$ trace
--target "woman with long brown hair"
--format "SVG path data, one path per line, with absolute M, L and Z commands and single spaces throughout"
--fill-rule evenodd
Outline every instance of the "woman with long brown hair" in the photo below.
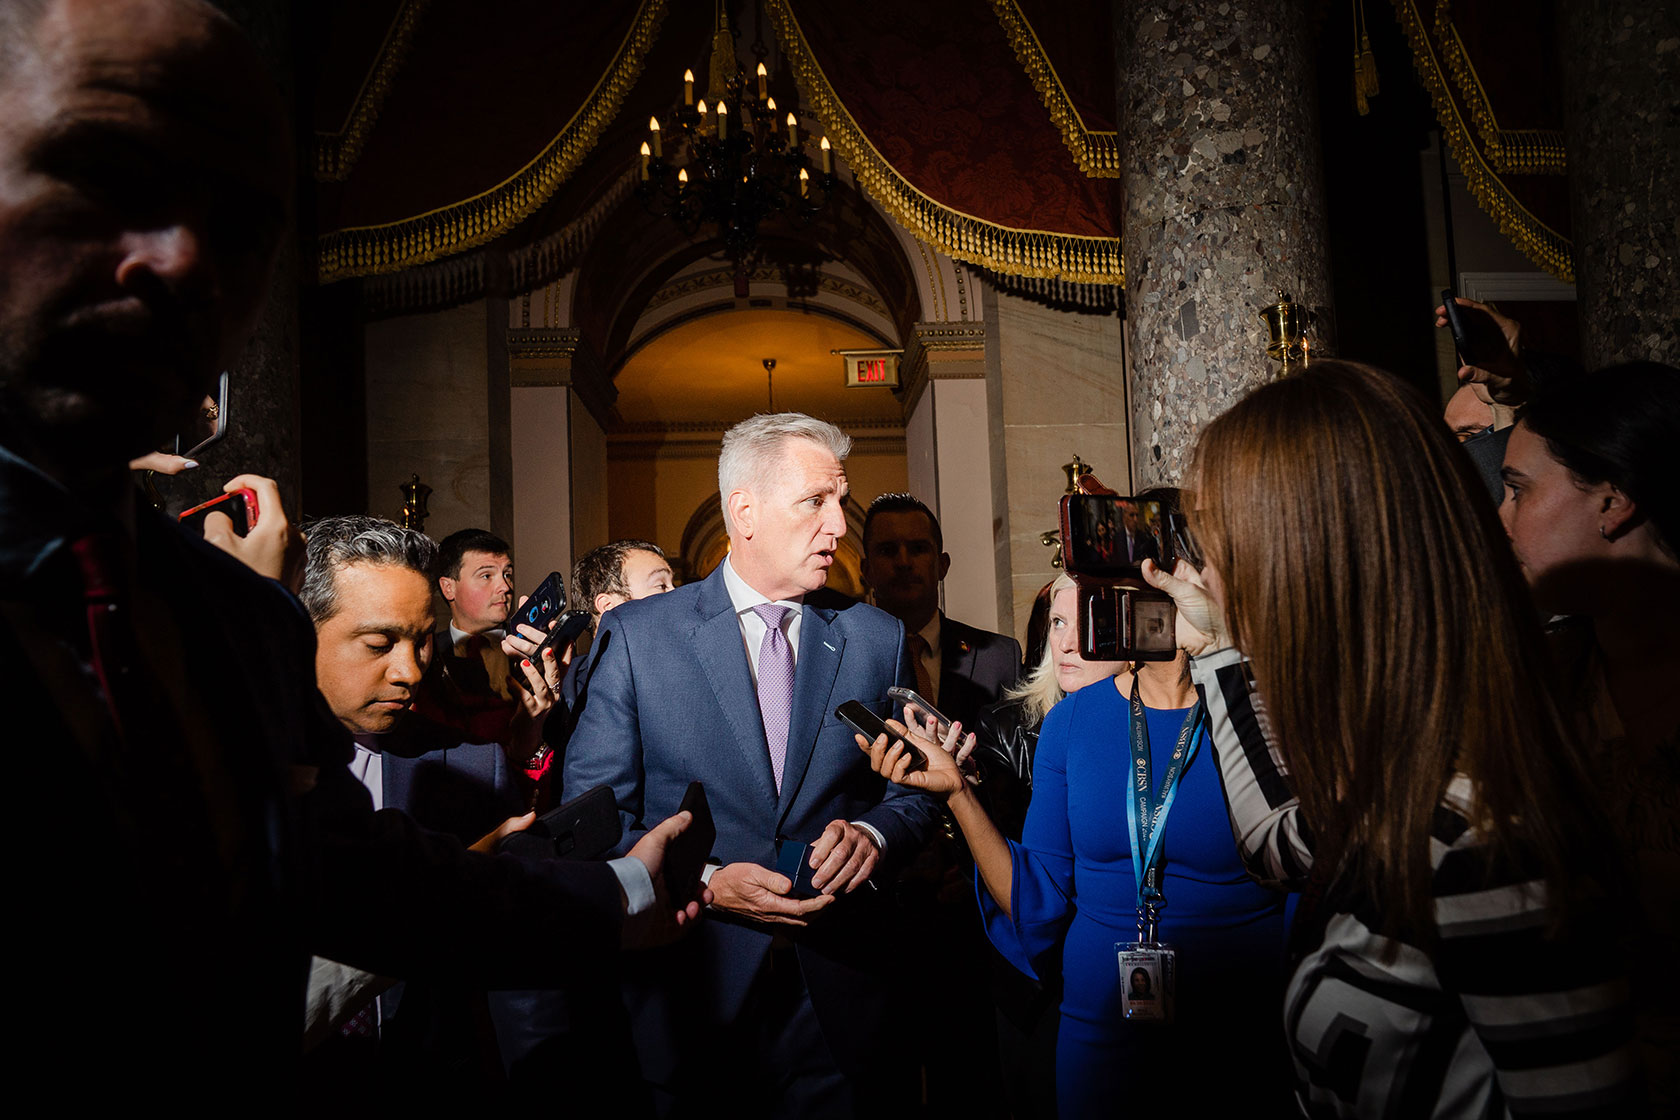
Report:
M 1620 882 L 1616 852 L 1577 747 L 1553 698 L 1545 644 L 1488 496 L 1446 429 L 1401 382 L 1374 368 L 1329 361 L 1252 393 L 1207 428 L 1197 449 L 1195 527 L 1204 567 L 1146 575 L 1180 602 L 1181 636 L 1207 700 L 1232 819 L 1253 875 L 1314 890 L 1295 931 L 1299 958 L 1284 1005 L 1302 1103 L 1313 1116 L 1438 1116 L 1622 1114 L 1636 1095 L 1614 901 Z

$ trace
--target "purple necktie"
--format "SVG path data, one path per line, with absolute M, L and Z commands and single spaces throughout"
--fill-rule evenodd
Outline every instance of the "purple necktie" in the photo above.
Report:
M 780 793 L 787 752 L 787 742 L 791 712 L 794 674 L 794 654 L 780 626 L 793 608 L 765 603 L 750 608 L 765 624 L 767 629 L 761 644 L 758 661 L 757 688 L 760 708 L 776 789 Z

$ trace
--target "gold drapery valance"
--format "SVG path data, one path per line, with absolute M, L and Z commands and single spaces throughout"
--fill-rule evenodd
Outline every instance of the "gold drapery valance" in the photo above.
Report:
M 1120 152 L 1117 132 L 1088 129 L 1073 103 L 1030 23 L 1015 0 L 991 0 L 999 21 L 1024 70 L 1032 81 L 1080 170 L 1091 177 L 1117 179 L 1120 175 Z
M 886 160 L 854 120 L 817 61 L 787 0 L 766 0 L 764 5 L 803 98 L 824 124 L 831 144 L 853 171 L 860 185 L 877 203 L 914 236 L 955 259 L 1011 275 L 1059 278 L 1073 282 L 1124 285 L 1124 270 L 1119 238 L 1070 234 L 1003 226 L 948 207 L 916 188 Z
M 466 200 L 395 222 L 341 229 L 323 235 L 318 244 L 318 277 L 322 282 L 394 271 L 485 245 L 537 211 L 575 171 L 596 144 L 640 76 L 646 56 L 666 11 L 666 0 L 641 0 L 636 16 L 609 66 L 569 121 L 535 158 L 504 181 Z
M 322 181 L 340 181 L 348 176 L 370 133 L 392 82 L 406 57 L 414 29 L 430 0 L 404 0 L 394 17 L 372 66 L 365 76 L 343 127 L 334 132 L 320 131 L 315 132 L 313 149 L 316 179 Z
M 1426 20 L 1418 0 L 1393 0 L 1398 19 L 1410 43 L 1417 72 L 1429 93 L 1449 152 L 1465 175 L 1470 192 L 1514 245 L 1539 267 L 1568 283 L 1574 282 L 1571 241 L 1533 213 L 1504 180 L 1505 175 L 1563 174 L 1565 164 L 1561 132 L 1535 129 L 1500 130 L 1486 92 L 1451 21 L 1448 0 L 1436 0 L 1431 18 Z

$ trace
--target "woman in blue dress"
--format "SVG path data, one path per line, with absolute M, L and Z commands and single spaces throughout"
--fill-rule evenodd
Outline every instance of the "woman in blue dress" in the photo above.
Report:
M 1045 718 L 1036 750 L 1032 796 L 1021 842 L 1009 841 L 989 819 L 952 755 L 921 739 L 930 766 L 923 772 L 905 774 L 901 749 L 881 739 L 869 747 L 876 770 L 901 783 L 945 798 L 976 859 L 979 902 L 989 936 L 1005 958 L 1028 976 L 1061 945 L 1064 988 L 1057 1045 L 1057 1109 L 1063 1117 L 1134 1115 L 1144 1106 L 1241 1104 L 1247 1117 L 1291 1112 L 1276 1017 L 1284 979 L 1285 899 L 1248 878 L 1232 835 L 1216 763 L 1183 655 L 1173 662 L 1149 663 L 1070 693 Z M 1158 938 L 1176 951 L 1176 1001 L 1172 1023 L 1128 1021 L 1122 1008 L 1119 944 L 1137 942 L 1139 894 L 1127 814 L 1134 694 L 1139 703 L 1153 783 L 1159 783 L 1190 720 L 1193 746 L 1162 824 L 1164 869 Z M 1073 627 L 1075 592 L 1060 593 L 1052 609 L 1052 637 Z

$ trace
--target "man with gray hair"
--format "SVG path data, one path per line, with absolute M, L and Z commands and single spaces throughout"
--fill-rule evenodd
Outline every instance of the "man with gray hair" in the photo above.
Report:
M 729 1070 L 728 1100 L 743 1113 L 810 1116 L 898 1110 L 916 1065 L 889 1041 L 888 1016 L 903 1013 L 906 999 L 887 979 L 904 941 L 886 884 L 888 865 L 915 855 L 936 819 L 927 799 L 876 777 L 834 708 L 856 699 L 884 717 L 890 710 L 888 687 L 914 680 L 899 621 L 869 605 L 813 606 L 805 597 L 825 586 L 845 527 L 847 437 L 832 425 L 797 412 L 755 416 L 724 434 L 718 484 L 732 550 L 711 576 L 666 594 L 616 606 L 603 617 L 587 688 L 590 698 L 572 738 L 564 769 L 565 796 L 610 783 L 631 838 L 677 808 L 691 780 L 704 781 L 718 831 L 709 883 L 721 921 L 707 923 L 688 944 L 627 967 L 626 990 L 643 1071 L 663 1111 L 702 1111 L 719 1097 L 719 1075 Z M 798 890 L 787 873 L 801 868 L 811 888 Z

